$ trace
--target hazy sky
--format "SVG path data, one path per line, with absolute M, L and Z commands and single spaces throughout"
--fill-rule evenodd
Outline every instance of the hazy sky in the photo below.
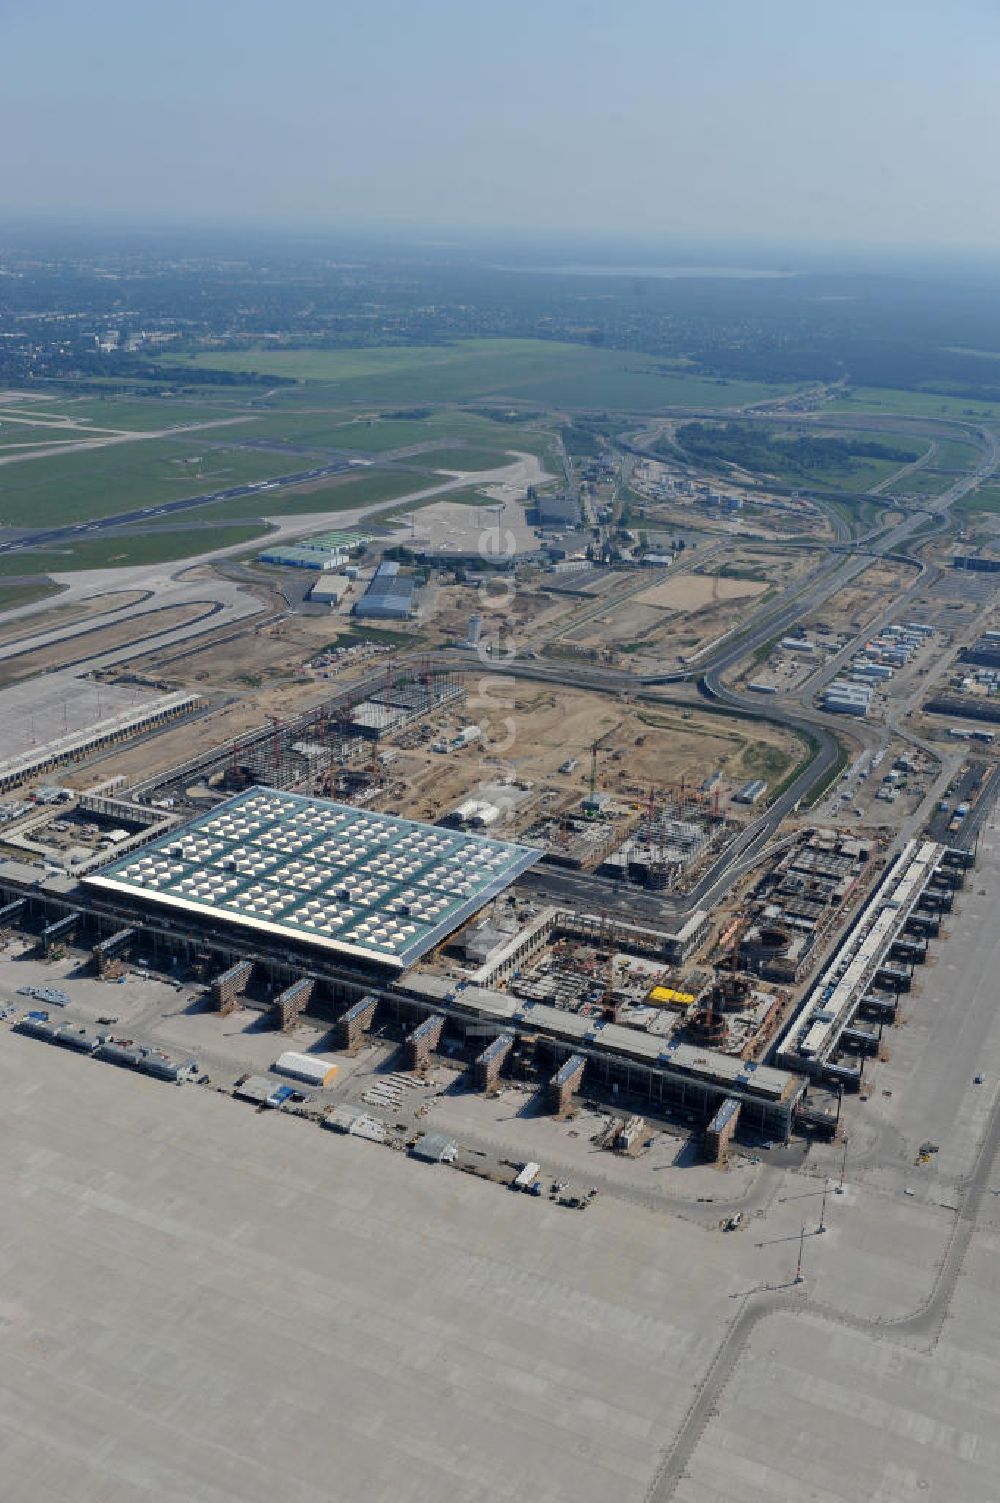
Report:
M 0 125 L 4 141 L 0 209 L 72 216 L 126 215 L 323 227 L 372 225 L 676 235 L 1000 246 L 1000 202 L 996 168 L 1000 138 L 1000 0 L 487 0 L 26 0 L 0 0 Z

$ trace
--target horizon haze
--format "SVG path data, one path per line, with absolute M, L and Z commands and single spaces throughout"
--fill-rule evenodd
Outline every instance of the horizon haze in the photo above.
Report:
M 21 147 L 7 163 L 0 210 L 10 218 L 116 219 L 452 235 L 492 234 L 750 242 L 802 245 L 953 248 L 982 254 L 1000 246 L 1000 204 L 983 189 L 992 179 L 999 13 L 994 5 L 968 0 L 946 13 L 925 1 L 888 0 L 875 9 L 852 0 L 827 13 L 776 0 L 761 11 L 721 0 L 697 10 L 671 2 L 510 4 L 491 10 L 435 0 L 417 10 L 399 0 L 377 0 L 363 8 L 301 0 L 279 12 L 257 0 L 163 7 L 99 0 L 84 11 L 58 0 L 41 12 L 15 3 L 0 21 L 7 76 L 0 125 Z

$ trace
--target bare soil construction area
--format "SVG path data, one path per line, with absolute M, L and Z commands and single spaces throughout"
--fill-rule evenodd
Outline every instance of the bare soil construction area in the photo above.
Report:
M 711 604 L 759 597 L 768 587 L 766 582 L 753 580 L 722 577 L 717 575 L 677 574 L 634 597 L 642 604 L 685 612 L 698 611 Z
M 704 648 L 737 626 L 751 609 L 763 602 L 769 591 L 785 590 L 803 579 L 816 560 L 804 549 L 781 553 L 745 546 L 726 551 L 706 572 L 677 572 L 622 600 L 609 599 L 600 614 L 591 614 L 547 650 L 550 655 L 564 655 L 567 650 L 632 668 L 639 674 L 682 662 L 694 651 Z
M 664 705 L 627 705 L 601 694 L 520 683 L 508 708 L 500 707 L 498 691 L 489 703 L 478 703 L 473 690 L 465 703 L 440 720 L 442 736 L 471 721 L 484 726 L 486 742 L 442 755 L 427 746 L 402 750 L 390 765 L 391 785 L 381 806 L 418 818 L 436 818 L 452 809 L 480 785 L 506 776 L 515 778 L 513 828 L 530 824 L 544 801 L 549 808 L 574 802 L 586 794 L 589 782 L 591 745 L 599 741 L 597 789 L 626 800 L 646 801 L 649 791 L 683 783 L 694 791 L 716 771 L 721 801 L 749 778 L 765 777 L 773 784 L 781 779 L 803 752 L 796 739 L 778 727 L 755 725 L 702 711 Z M 501 755 L 490 755 L 490 734 L 496 739 L 514 737 Z M 558 769 L 573 758 L 577 764 L 570 773 Z
M 142 601 L 146 592 L 132 591 L 118 591 L 96 595 L 75 604 L 60 605 L 56 604 L 45 610 L 0 622 L 0 643 L 15 641 L 22 637 L 32 637 L 94 617 L 106 615 Z
M 211 715 L 178 724 L 155 735 L 112 749 L 97 762 L 59 770 L 59 784 L 81 790 L 92 788 L 97 780 L 122 775 L 131 782 L 163 773 L 187 759 L 210 751 L 215 747 L 263 725 L 274 715 L 296 713 L 319 701 L 330 692 L 324 686 L 313 684 L 261 693 L 224 705 Z
M 597 656 L 608 654 L 622 666 L 628 665 L 638 673 L 656 671 L 666 663 L 681 661 L 692 651 L 711 643 L 736 625 L 747 608 L 741 599 L 719 599 L 697 608 L 683 610 L 641 603 L 637 597 L 619 603 L 609 602 L 606 610 L 581 623 L 570 637 L 565 634 L 548 652 L 558 655 L 570 641 L 574 649 L 582 649 Z M 766 590 L 767 586 L 757 585 L 758 591 Z
M 699 710 L 663 705 L 628 705 L 601 694 L 520 683 L 505 706 L 501 684 L 491 686 L 489 702 L 477 699 L 476 679 L 470 679 L 467 699 L 434 719 L 433 738 L 446 737 L 472 722 L 483 726 L 484 741 L 441 755 L 410 732 L 387 767 L 387 785 L 375 806 L 416 817 L 433 819 L 451 810 L 481 784 L 514 779 L 512 803 L 517 807 L 510 830 L 529 824 L 541 808 L 570 804 L 585 795 L 588 786 L 590 745 L 598 739 L 598 790 L 643 803 L 651 790 L 681 783 L 695 790 L 716 770 L 721 801 L 750 777 L 765 777 L 774 785 L 803 754 L 796 738 L 777 727 L 755 725 Z M 102 778 L 122 774 L 130 781 L 148 777 L 266 723 L 271 716 L 297 713 L 331 695 L 331 685 L 315 681 L 272 685 L 243 695 L 212 714 L 165 731 L 139 743 L 115 749 L 99 761 Z M 83 789 L 94 785 L 94 767 L 83 766 L 62 776 L 66 785 Z M 575 757 L 576 767 L 565 775 L 557 769 Z
M 333 693 L 335 685 L 326 688 L 303 668 L 320 650 L 341 639 L 354 640 L 354 623 L 345 617 L 325 616 L 296 616 L 256 627 L 248 620 L 243 630 L 220 628 L 217 641 L 210 637 L 200 646 L 198 642 L 171 644 L 132 660 L 129 667 L 178 688 L 189 688 L 203 692 L 214 690 L 245 694 L 248 689 L 280 689 L 283 694 L 302 682 L 315 698 Z M 420 645 L 421 637 L 414 636 L 414 646 Z
M 140 613 L 114 625 L 83 632 L 47 646 L 21 653 L 0 662 L 0 684 L 16 682 L 60 667 L 83 663 L 125 646 L 188 624 L 210 614 L 212 609 L 211 602 L 194 602 Z
M 902 564 L 882 561 L 869 567 L 850 585 L 838 592 L 803 623 L 808 628 L 821 625 L 836 631 L 860 630 L 903 589 L 912 583 L 915 577 L 914 570 Z
M 577 598 L 546 593 L 520 581 L 513 590 L 506 579 L 502 579 L 489 591 L 485 592 L 476 587 L 457 585 L 443 586 L 436 591 L 433 605 L 419 626 L 429 642 L 444 644 L 465 639 L 470 614 L 480 615 L 484 638 L 496 635 L 497 631 L 516 630 L 519 640 L 530 641 L 533 632 L 556 624 L 560 618 L 579 608 L 581 603 Z
M 720 514 L 692 500 L 655 501 L 645 500 L 644 521 L 667 530 L 675 528 L 696 528 L 707 535 L 723 537 L 751 531 L 761 535 L 764 543 L 792 536 L 815 538 L 818 544 L 833 537 L 834 529 L 826 514 L 819 510 L 785 511 L 754 504 L 754 497 L 749 496 L 747 505 L 737 514 Z

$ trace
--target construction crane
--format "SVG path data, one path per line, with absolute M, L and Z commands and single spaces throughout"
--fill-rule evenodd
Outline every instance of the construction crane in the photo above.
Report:
M 588 795 L 584 803 L 584 809 L 588 818 L 594 818 L 598 812 L 597 789 L 597 778 L 598 752 L 600 748 L 600 741 L 594 741 L 590 747 L 590 765 L 588 783 Z

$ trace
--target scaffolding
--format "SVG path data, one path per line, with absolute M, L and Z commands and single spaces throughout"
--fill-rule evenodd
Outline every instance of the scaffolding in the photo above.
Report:
M 515 1034 L 505 1031 L 485 1047 L 474 1061 L 474 1075 L 477 1088 L 488 1093 L 497 1089 L 502 1069 L 515 1044 Z
M 96 974 L 102 978 L 119 970 L 122 960 L 136 936 L 137 932 L 133 927 L 124 927 L 93 946 L 92 956 Z
M 312 997 L 316 984 L 315 977 L 301 977 L 283 990 L 275 1000 L 272 1009 L 272 1013 L 276 1027 L 283 1031 L 289 1030 L 298 1020 L 307 1007 Z
M 426 664 L 412 664 L 398 670 L 376 691 L 367 683 L 291 718 L 274 717 L 265 725 L 171 769 L 170 773 L 135 785 L 131 797 L 147 804 L 168 794 L 181 795 L 186 787 L 199 780 L 221 783 L 226 791 L 238 791 L 260 784 L 283 790 L 294 789 L 318 794 L 331 792 L 338 770 L 350 763 L 367 759 L 371 753 L 370 743 L 400 730 L 447 703 L 460 699 L 465 693 L 460 677 L 450 671 L 430 669 Z
M 658 799 L 655 790 L 651 790 L 642 820 L 622 847 L 617 858 L 627 879 L 658 890 L 676 882 L 685 869 L 699 861 L 726 823 L 719 811 L 717 792 L 712 799 L 688 792 L 682 786 Z
M 426 667 L 418 668 L 409 683 L 405 678 L 394 682 L 391 662 L 387 666 L 384 686 L 377 692 L 357 691 L 338 707 L 337 726 L 344 738 L 362 737 L 376 741 L 386 735 L 397 733 L 444 704 L 462 699 L 465 691 L 458 677 L 449 671 L 434 672 Z
M 338 1019 L 336 1029 L 336 1046 L 352 1055 L 356 1054 L 363 1044 L 366 1033 L 372 1028 L 379 1001 L 378 995 L 367 993 L 351 1005 Z
M 210 993 L 213 1008 L 225 1015 L 235 1010 L 239 1005 L 239 999 L 244 994 L 252 976 L 253 966 L 251 960 L 241 960 L 232 965 L 224 972 L 214 978 L 211 984 Z

